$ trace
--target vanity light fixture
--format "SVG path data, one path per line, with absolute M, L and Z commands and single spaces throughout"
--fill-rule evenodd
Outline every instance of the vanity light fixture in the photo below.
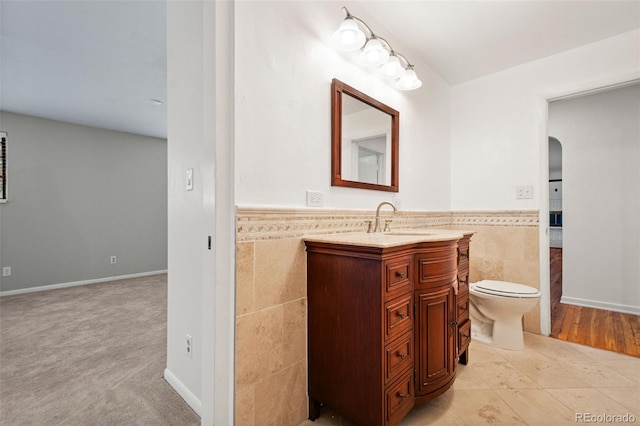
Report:
M 384 78 L 395 81 L 394 87 L 399 90 L 413 90 L 421 87 L 422 83 L 418 78 L 411 63 L 402 55 L 394 50 L 386 40 L 376 35 L 365 22 L 351 14 L 346 7 L 342 7 L 346 16 L 339 28 L 333 35 L 333 44 L 338 50 L 347 51 L 361 50 L 359 58 L 363 65 L 369 67 L 378 67 L 378 73 Z

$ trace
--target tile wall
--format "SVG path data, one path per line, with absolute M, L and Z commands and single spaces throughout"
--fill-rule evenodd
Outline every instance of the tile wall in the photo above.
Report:
M 306 254 L 302 239 L 303 235 L 366 231 L 366 221 L 373 218 L 372 211 L 341 211 L 237 208 L 236 279 L 236 426 L 272 425 L 298 425 L 307 418 L 306 373 Z M 539 288 L 538 211 L 501 211 L 497 212 L 403 212 L 385 215 L 392 219 L 392 229 L 427 227 L 472 230 L 476 232 L 471 241 L 470 282 L 485 279 L 513 281 Z M 539 334 L 539 308 L 525 316 L 525 330 Z

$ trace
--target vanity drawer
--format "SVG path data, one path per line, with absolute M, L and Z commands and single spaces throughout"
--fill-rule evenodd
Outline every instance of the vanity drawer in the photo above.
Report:
M 385 393 L 386 417 L 386 424 L 398 424 L 400 421 L 413 406 L 413 374 L 409 371 L 395 383 L 388 387 Z
M 471 334 L 470 329 L 471 325 L 471 321 L 467 320 L 459 326 L 458 331 L 458 353 L 461 353 L 467 350 L 468 347 L 471 340 Z
M 467 243 L 463 243 L 459 245 L 458 250 L 458 263 L 459 267 L 464 267 L 465 265 L 468 269 L 469 257 L 469 244 Z
M 469 295 L 468 290 L 464 291 L 459 291 L 457 298 L 457 319 L 458 325 L 469 319 Z
M 411 282 L 410 278 L 411 270 L 411 256 L 396 259 L 392 259 L 385 262 L 385 301 L 397 295 L 403 294 L 411 291 Z
M 385 304 L 385 341 L 389 342 L 404 333 L 412 329 L 413 320 L 412 299 L 412 293 L 408 294 Z
M 413 365 L 413 333 L 410 332 L 385 347 L 385 383 L 388 383 L 398 376 Z
M 468 278 L 469 274 L 468 271 L 459 271 L 458 278 L 458 284 L 459 290 L 460 292 L 467 291 L 468 293 L 469 286 L 469 282 Z
M 450 249 L 430 253 L 417 255 L 415 259 L 418 275 L 417 284 L 421 286 L 432 287 L 449 284 L 455 279 L 457 271 L 457 251 Z

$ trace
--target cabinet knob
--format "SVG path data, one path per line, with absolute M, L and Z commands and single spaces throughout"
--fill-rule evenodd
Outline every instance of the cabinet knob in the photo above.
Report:
M 405 318 L 406 315 L 405 312 L 400 311 L 396 311 L 398 312 L 396 313 L 398 317 L 402 319 Z
M 404 399 L 408 397 L 408 394 L 405 394 L 401 392 L 398 392 L 397 395 L 399 398 Z
M 404 359 L 406 356 L 407 355 L 399 351 L 396 353 L 398 354 L 396 355 L 402 359 Z
M 451 319 L 450 322 L 450 326 L 452 327 L 456 327 L 458 324 L 456 320 L 455 319 Z
M 395 276 L 403 279 L 405 278 L 405 273 L 402 271 L 396 271 L 395 274 Z

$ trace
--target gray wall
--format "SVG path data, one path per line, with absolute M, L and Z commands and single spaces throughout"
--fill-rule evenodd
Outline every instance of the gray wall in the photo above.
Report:
M 5 291 L 163 270 L 167 269 L 167 147 L 166 140 L 87 127 L 4 112 L 0 112 L 0 130 L 8 132 L 8 202 L 0 205 L 0 262 L 3 267 L 12 266 L 12 277 L 1 277 L 0 290 Z M 117 264 L 110 264 L 111 255 L 117 256 Z

